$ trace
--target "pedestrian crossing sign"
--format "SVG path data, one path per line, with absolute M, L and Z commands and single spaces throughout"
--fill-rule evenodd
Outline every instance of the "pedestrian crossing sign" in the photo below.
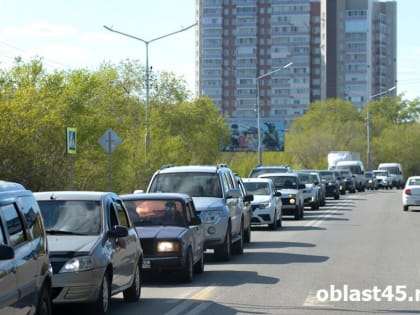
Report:
M 66 140 L 67 154 L 76 154 L 76 128 L 68 127 L 66 129 Z

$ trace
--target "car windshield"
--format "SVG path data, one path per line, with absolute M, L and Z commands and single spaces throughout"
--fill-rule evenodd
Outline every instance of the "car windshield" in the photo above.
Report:
M 57 234 L 61 233 L 66 234 L 91 235 L 96 235 L 100 233 L 101 229 L 101 207 L 99 201 L 77 200 L 49 200 L 47 201 L 38 201 L 41 211 L 45 227 L 47 232 Z
M 412 178 L 410 179 L 408 184 L 412 186 L 419 186 L 420 184 L 420 178 Z
M 388 174 L 388 171 L 376 171 L 373 173 L 377 176 L 388 176 L 389 172 Z
M 308 184 L 312 184 L 313 182 L 311 177 L 310 174 L 299 174 L 299 179 L 301 183 Z
M 322 179 L 329 180 L 334 180 L 335 178 L 334 173 L 332 172 L 319 172 L 319 174 Z
M 157 175 L 150 188 L 150 192 L 170 192 L 187 194 L 193 197 L 212 197 L 221 198 L 222 196 L 220 183 L 216 173 L 188 172 L 177 173 L 166 173 Z
M 251 194 L 256 195 L 270 195 L 270 191 L 269 184 L 265 182 L 248 182 L 244 183 L 245 186 L 247 191 Z
M 135 226 L 146 226 L 161 225 L 182 226 L 186 226 L 186 219 L 183 213 L 182 203 L 177 200 L 166 200 L 125 200 L 124 203 L 128 210 L 129 215 Z
M 368 178 L 372 178 L 373 177 L 373 173 L 367 172 L 365 172 L 365 177 Z
M 266 178 L 271 178 L 273 182 L 276 189 L 276 190 L 287 189 L 297 189 L 297 177 L 295 176 L 270 176 L 272 177 L 266 176 Z

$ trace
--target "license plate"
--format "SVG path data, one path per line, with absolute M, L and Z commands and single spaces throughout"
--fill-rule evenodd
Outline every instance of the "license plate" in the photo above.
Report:
M 151 267 L 151 261 L 149 260 L 143 260 L 142 267 L 144 269 L 150 269 Z

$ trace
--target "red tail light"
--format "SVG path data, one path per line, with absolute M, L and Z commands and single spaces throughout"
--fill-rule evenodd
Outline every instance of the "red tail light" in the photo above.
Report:
M 410 188 L 406 188 L 404 191 L 404 194 L 409 195 L 411 195 L 411 189 Z

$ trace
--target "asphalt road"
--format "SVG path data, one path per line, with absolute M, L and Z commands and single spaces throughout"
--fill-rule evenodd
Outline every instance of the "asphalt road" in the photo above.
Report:
M 210 254 L 206 255 L 205 272 L 195 278 L 192 284 L 182 284 L 168 276 L 150 280 L 143 284 L 141 301 L 133 304 L 125 303 L 119 295 L 112 298 L 111 315 L 145 314 L 161 315 L 226 314 L 406 314 L 420 314 L 420 209 L 403 212 L 401 201 L 401 190 L 394 189 L 343 195 L 340 200 L 328 200 L 326 206 L 314 211 L 307 208 L 304 220 L 284 219 L 282 228 L 272 231 L 264 227 L 253 228 L 252 242 L 247 245 L 243 255 L 235 256 L 227 263 L 215 262 Z

